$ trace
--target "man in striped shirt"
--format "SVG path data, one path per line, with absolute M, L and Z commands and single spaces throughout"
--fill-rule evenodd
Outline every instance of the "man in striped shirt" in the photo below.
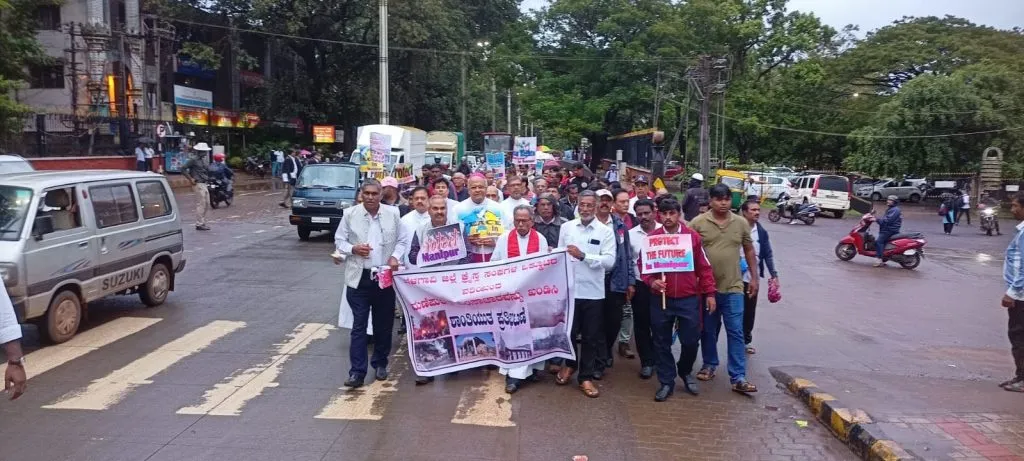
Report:
M 1002 299 L 1001 305 L 1008 310 L 1008 335 L 1016 368 L 1014 378 L 1000 384 L 1005 390 L 1015 392 L 1024 392 L 1024 192 L 1015 196 L 1011 204 L 1011 213 L 1020 223 L 1016 225 L 1017 232 L 1006 251 L 1003 272 L 1007 290 Z

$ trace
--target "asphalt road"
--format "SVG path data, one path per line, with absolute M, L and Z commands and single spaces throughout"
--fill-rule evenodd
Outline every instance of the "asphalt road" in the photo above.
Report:
M 331 237 L 301 243 L 277 203 L 279 195 L 255 190 L 237 198 L 233 207 L 213 211 L 212 231 L 199 233 L 186 226 L 187 265 L 166 305 L 146 310 L 136 298 L 109 298 L 91 305 L 87 330 L 65 345 L 43 347 L 29 354 L 29 393 L 15 402 L 0 402 L 0 460 L 282 460 L 331 459 L 354 460 L 568 460 L 583 454 L 591 460 L 679 459 L 852 460 L 857 458 L 789 396 L 777 389 L 767 370 L 773 366 L 806 366 L 823 373 L 885 373 L 890 376 L 993 380 L 1010 372 L 1003 313 L 999 308 L 1001 253 L 1009 237 L 985 238 L 962 227 L 955 236 L 929 235 L 928 257 L 918 270 L 876 269 L 864 257 L 845 263 L 834 258 L 833 246 L 855 221 L 822 219 L 813 226 L 769 224 L 783 283 L 783 301 L 771 305 L 763 298 L 754 337 L 758 353 L 749 358 L 749 376 L 762 390 L 752 398 L 730 393 L 724 371 L 695 398 L 679 393 L 666 403 L 653 403 L 654 382 L 637 379 L 638 361 L 619 360 L 601 385 L 602 398 L 589 400 L 573 387 L 557 387 L 550 378 L 508 397 L 499 374 L 477 369 L 416 388 L 401 346 L 392 365 L 392 379 L 352 391 L 341 390 L 347 368 L 348 331 L 336 328 L 340 293 L 338 268 L 330 263 Z M 905 228 L 940 231 L 938 221 L 923 214 Z M 192 196 L 178 195 L 189 224 Z

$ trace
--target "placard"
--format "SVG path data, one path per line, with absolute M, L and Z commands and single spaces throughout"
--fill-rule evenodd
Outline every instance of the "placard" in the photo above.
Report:
M 641 246 L 641 275 L 668 272 L 694 272 L 694 264 L 692 248 L 692 238 L 687 234 L 660 234 L 646 236 Z
M 386 163 L 387 163 L 391 153 L 391 136 L 387 134 L 372 132 L 370 134 L 370 155 L 366 162 L 368 171 L 383 171 Z
M 425 230 L 423 234 L 423 240 L 420 244 L 420 248 L 417 258 L 417 267 L 427 267 L 454 261 L 459 261 L 467 256 L 467 251 L 460 224 L 457 223 Z
M 505 156 L 504 152 L 488 152 L 486 155 L 487 168 L 491 171 L 493 171 L 495 179 L 504 179 L 505 175 Z
M 573 282 L 565 251 L 560 250 L 549 253 L 531 255 L 503 261 L 400 271 L 394 274 L 394 287 L 409 328 L 407 337 L 410 363 L 418 376 L 433 376 L 488 365 L 511 367 L 523 366 L 554 358 L 575 359 L 570 335 L 573 318 Z
M 537 137 L 516 137 L 513 152 L 513 164 L 519 165 L 524 164 L 529 165 L 535 163 L 536 159 L 537 143 Z

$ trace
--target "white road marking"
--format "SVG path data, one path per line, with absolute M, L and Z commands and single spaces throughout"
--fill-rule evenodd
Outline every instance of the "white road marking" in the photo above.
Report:
M 254 234 L 258 234 L 266 232 L 266 230 L 257 230 L 252 233 Z
M 281 193 L 279 192 L 269 192 L 271 193 L 267 193 L 263 196 L 271 196 L 278 195 Z
M 230 216 L 226 219 L 234 219 L 239 218 L 242 216 L 240 215 L 233 215 L 231 216 Z
M 163 320 L 156 318 L 120 317 L 104 324 L 83 332 L 64 343 L 43 348 L 26 355 L 26 372 L 29 379 L 42 374 L 100 348 L 136 333 Z M 6 372 L 7 363 L 0 365 L 0 377 Z
M 285 227 L 282 225 L 276 225 L 272 227 L 275 229 Z
M 328 338 L 330 331 L 335 329 L 332 325 L 319 323 L 304 323 L 296 327 L 285 342 L 277 345 L 276 355 L 272 356 L 267 362 L 248 369 L 236 372 L 233 376 L 226 378 L 226 382 L 217 384 L 211 389 L 205 392 L 199 405 L 180 408 L 176 414 L 238 416 L 247 402 L 261 395 L 265 389 L 279 386 L 275 381 L 280 374 L 284 363 L 303 350 L 313 341 Z
M 512 413 L 510 395 L 504 392 L 504 377 L 496 370 L 486 370 L 487 376 L 485 381 L 477 385 L 468 387 L 462 391 L 459 403 L 451 422 L 457 424 L 497 427 L 513 427 L 517 425 L 512 420 Z
M 259 194 L 264 193 L 264 191 L 257 191 L 255 192 L 250 192 L 239 194 L 236 195 L 240 196 L 247 196 Z
M 233 238 L 237 239 L 240 239 L 246 237 L 246 235 L 242 234 L 240 235 L 238 235 Z
M 406 358 L 407 352 L 403 344 L 395 353 L 391 361 L 393 365 L 389 379 L 385 381 L 378 381 L 374 380 L 369 384 L 357 389 L 341 388 L 342 393 L 333 397 L 329 403 L 316 415 L 315 419 L 366 420 L 379 420 L 383 417 L 384 409 L 390 402 L 393 395 L 397 390 L 397 383 L 408 366 Z M 372 373 L 366 378 L 373 380 Z
M 105 410 L 123 400 L 135 387 L 152 383 L 151 378 L 183 359 L 201 351 L 217 340 L 245 326 L 245 322 L 217 320 L 209 323 L 186 334 L 162 346 L 156 350 L 95 381 L 87 387 L 70 392 L 51 404 L 42 407 L 52 409 Z

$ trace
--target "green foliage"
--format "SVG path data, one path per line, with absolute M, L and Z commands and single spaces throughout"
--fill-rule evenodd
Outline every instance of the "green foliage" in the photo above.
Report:
M 236 156 L 232 156 L 227 159 L 227 163 L 230 168 L 234 170 L 243 169 L 245 161 L 242 157 Z
M 27 65 L 47 61 L 35 37 L 35 9 L 42 3 L 55 3 L 55 2 L 35 0 L 0 0 L 0 108 L 0 140 L 19 132 L 23 126 L 23 119 L 29 109 L 10 97 L 26 78 L 25 70 Z
M 195 42 L 183 42 L 179 53 L 192 61 L 201 67 L 212 70 L 217 70 L 221 67 L 222 56 L 211 46 L 203 43 Z

